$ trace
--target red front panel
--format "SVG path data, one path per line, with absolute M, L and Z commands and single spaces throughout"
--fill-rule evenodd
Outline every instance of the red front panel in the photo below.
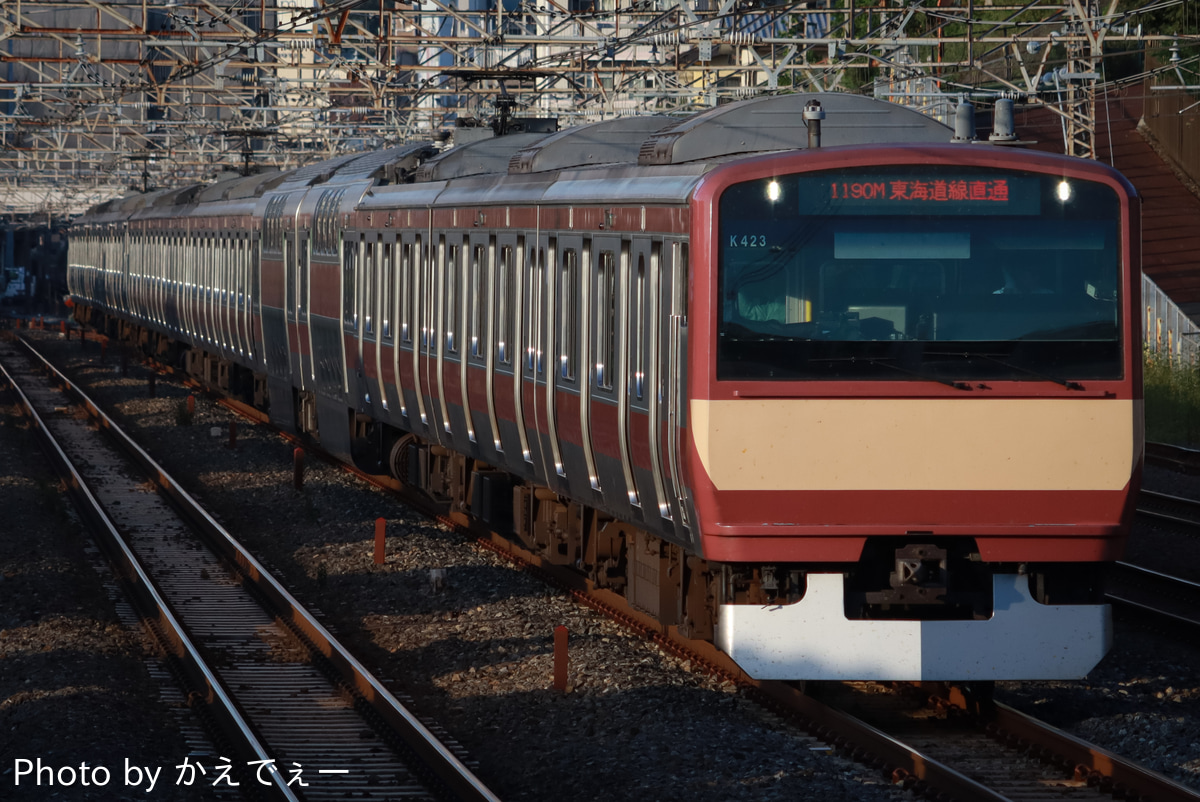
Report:
M 1140 481 L 1141 434 L 1140 274 L 1132 188 L 1112 171 L 1092 163 L 1030 154 L 1020 165 L 992 148 L 955 149 L 935 147 L 852 148 L 757 159 L 712 171 L 694 194 L 688 390 L 691 405 L 685 449 L 686 480 L 693 492 L 704 557 L 724 561 L 854 562 L 868 536 L 965 536 L 974 537 L 986 562 L 1115 560 L 1122 551 Z M 718 199 L 725 188 L 737 183 L 812 170 L 906 164 L 971 164 L 1048 172 L 1109 185 L 1120 199 L 1122 217 L 1120 234 L 1122 378 L 1084 381 L 1078 388 L 1032 377 L 979 383 L 980 387 L 951 387 L 931 381 L 718 381 Z M 754 402 L 766 400 L 819 401 L 756 427 L 744 421 L 760 414 Z M 923 420 L 907 409 L 896 415 L 888 399 L 903 403 L 933 399 L 963 413 Z M 997 447 L 1011 433 L 1014 441 L 1029 445 L 1022 456 L 1032 467 L 1031 487 L 1012 474 L 1012 455 Z M 1030 434 L 1047 420 L 1043 404 L 1060 400 L 1068 412 L 1044 434 Z M 879 403 L 862 409 L 861 427 L 879 433 L 871 440 L 859 436 L 847 410 L 862 399 Z M 1037 470 L 1040 448 L 1063 468 L 1043 481 Z M 1070 422 L 1079 409 L 1098 411 L 1092 424 Z M 987 413 L 1002 409 L 1005 427 L 996 435 Z M 744 443 L 730 440 L 730 427 L 751 432 Z M 889 431 L 876 417 L 875 408 L 898 427 Z M 968 464 L 964 475 L 947 471 L 945 465 Z M 957 449 L 946 432 L 962 432 Z M 833 417 L 844 428 L 830 432 Z

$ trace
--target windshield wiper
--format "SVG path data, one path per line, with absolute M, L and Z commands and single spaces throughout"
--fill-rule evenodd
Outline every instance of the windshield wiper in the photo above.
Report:
M 1070 390 L 1085 390 L 1084 385 L 1068 379 L 1047 375 L 1026 367 L 1010 363 L 983 352 L 963 351 L 955 351 L 953 352 L 925 352 L 925 356 L 952 357 L 961 357 L 966 359 L 977 358 L 985 360 L 1017 372 L 1025 374 L 1041 380 L 1059 384 Z
M 892 358 L 829 357 L 831 358 L 815 358 L 808 361 L 813 362 L 846 362 L 853 363 L 862 362 L 872 366 L 882 366 L 919 379 L 943 384 L 959 390 L 968 391 L 974 390 L 970 383 L 945 379 L 935 376 L 899 366 L 891 363 Z

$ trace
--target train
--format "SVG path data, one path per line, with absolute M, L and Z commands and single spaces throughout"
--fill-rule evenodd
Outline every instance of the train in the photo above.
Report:
M 387 474 L 619 594 L 666 627 L 716 644 L 753 678 L 805 680 L 1007 680 L 1083 677 L 1112 645 L 1111 612 L 1103 597 L 1104 567 L 1121 556 L 1130 529 L 1143 456 L 1138 195 L 1125 177 L 1101 163 L 1026 149 L 1002 133 L 983 141 L 906 107 L 847 92 L 753 97 L 689 115 L 624 117 L 548 132 L 487 136 L 451 147 L 432 141 L 349 155 L 287 171 L 230 176 L 215 183 L 137 193 L 94 206 L 70 228 L 69 293 L 77 320 L 181 366 L 209 387 L 267 411 L 272 421 L 375 473 Z

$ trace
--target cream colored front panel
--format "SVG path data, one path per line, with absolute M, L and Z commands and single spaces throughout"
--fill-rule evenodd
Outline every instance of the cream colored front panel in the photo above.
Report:
M 755 399 L 691 402 L 690 430 L 705 470 L 718 490 L 1120 490 L 1128 484 L 1135 459 L 1135 414 L 1140 421 L 1140 402 L 1102 399 Z M 1137 428 L 1137 450 L 1141 447 L 1141 428 Z

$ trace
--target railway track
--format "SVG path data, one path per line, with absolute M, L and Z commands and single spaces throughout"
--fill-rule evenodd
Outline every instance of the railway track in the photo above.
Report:
M 930 798 L 994 802 L 1056 800 L 1158 800 L 1162 802 L 1196 802 L 1199 793 L 992 700 L 986 688 L 981 697 L 958 687 L 931 684 L 823 683 L 802 694 L 790 687 L 767 687 L 766 692 L 779 697 L 798 696 L 795 702 L 816 722 L 816 733 L 860 760 L 877 765 L 896 781 Z
M 1192 474 L 1200 473 L 1200 450 L 1162 443 L 1148 442 L 1145 449 L 1145 458 L 1147 463 L 1168 467 L 1183 473 Z
M 246 797 L 283 800 L 408 799 L 496 800 L 495 796 L 473 775 L 457 752 L 417 719 L 197 503 L 80 390 L 33 352 L 7 340 L 0 342 L 0 370 L 28 412 L 51 455 L 151 631 L 155 634 L 197 712 L 210 728 L 221 755 L 204 768 L 206 779 L 229 767 L 228 787 L 237 783 Z
M 1192 636 L 1200 624 L 1200 584 L 1125 562 L 1118 562 L 1111 567 L 1106 578 L 1106 596 L 1114 603 L 1188 629 Z
M 1200 502 L 1187 498 L 1146 490 L 1142 490 L 1139 496 L 1137 512 L 1140 515 L 1170 524 L 1184 530 L 1193 535 L 1200 535 Z

